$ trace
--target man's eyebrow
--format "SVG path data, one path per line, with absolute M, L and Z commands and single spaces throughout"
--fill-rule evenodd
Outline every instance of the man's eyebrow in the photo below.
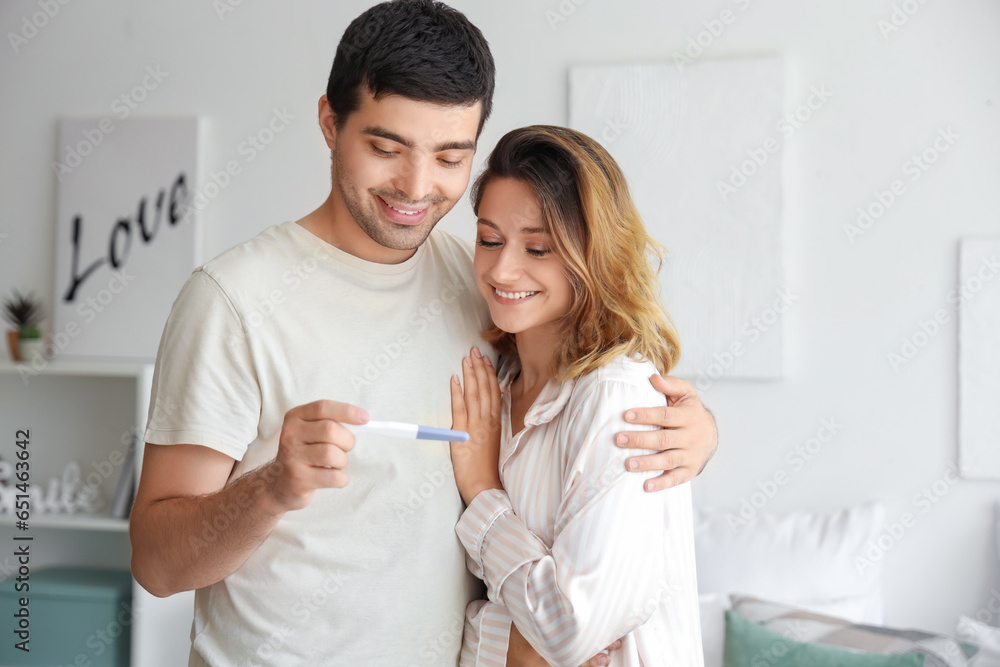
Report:
M 462 151 L 463 150 L 470 150 L 475 151 L 476 147 L 476 142 L 471 140 L 467 140 L 463 141 L 455 141 L 443 143 L 436 146 L 433 152 L 440 152 L 452 150 Z
M 522 227 L 519 231 L 523 234 L 546 234 L 550 233 L 547 228 L 539 227 Z M 477 221 L 478 223 L 491 228 L 497 231 L 500 231 L 497 225 L 490 220 L 480 217 Z
M 362 130 L 362 135 L 374 136 L 398 143 L 412 150 L 415 146 L 413 141 L 405 138 L 385 128 L 378 126 L 369 126 Z M 463 141 L 452 141 L 443 143 L 435 146 L 433 152 L 441 152 L 451 150 L 470 150 L 475 151 L 476 147 L 476 142 L 472 140 L 467 140 Z
M 414 148 L 414 143 L 410 140 L 405 139 L 399 135 L 379 126 L 370 126 L 362 129 L 361 134 L 383 138 L 403 145 L 408 148 Z

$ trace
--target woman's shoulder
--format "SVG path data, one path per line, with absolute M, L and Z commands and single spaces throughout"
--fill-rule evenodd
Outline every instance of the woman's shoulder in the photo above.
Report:
M 583 401 L 604 400 L 617 395 L 623 399 L 643 401 L 626 407 L 637 407 L 665 403 L 665 397 L 653 388 L 649 381 L 650 376 L 659 372 L 651 362 L 637 359 L 626 355 L 620 355 L 587 374 L 576 379 L 571 400 Z
M 585 391 L 603 383 L 621 383 L 650 388 L 649 377 L 659 372 L 651 362 L 627 356 L 623 354 L 612 359 L 600 367 L 577 379 L 577 389 Z
M 646 430 L 651 427 L 625 422 L 624 415 L 627 409 L 660 406 L 666 403 L 664 395 L 656 391 L 649 382 L 649 376 L 657 372 L 656 366 L 650 363 L 622 356 L 613 359 L 599 368 L 577 379 L 560 419 L 562 432 L 557 440 L 568 463 L 564 473 L 564 481 L 568 486 L 582 478 L 593 480 L 586 486 L 593 493 L 612 484 L 621 476 L 630 475 L 624 465 L 627 457 L 635 455 L 638 451 L 614 446 L 613 434 L 625 430 Z

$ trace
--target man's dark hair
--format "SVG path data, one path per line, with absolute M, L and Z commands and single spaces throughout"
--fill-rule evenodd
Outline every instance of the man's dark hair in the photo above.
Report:
M 477 137 L 490 114 L 495 83 L 495 66 L 488 44 L 481 32 L 465 15 L 441 2 L 430 0 L 391 0 L 368 9 L 348 26 L 338 46 L 327 87 L 327 97 L 339 128 L 359 106 L 362 86 L 366 86 L 376 100 L 391 94 L 422 101 L 448 105 L 472 105 L 479 100 L 482 110 Z

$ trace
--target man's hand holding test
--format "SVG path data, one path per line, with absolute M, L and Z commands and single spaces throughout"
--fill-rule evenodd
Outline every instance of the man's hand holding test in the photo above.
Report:
M 329 400 L 320 400 L 295 407 L 285 413 L 275 460 L 229 482 L 235 459 L 202 445 L 146 445 L 140 484 L 130 520 L 130 534 L 133 547 L 132 570 L 138 581 L 152 594 L 164 597 L 183 591 L 206 587 L 224 579 L 242 565 L 271 532 L 282 516 L 289 511 L 309 506 L 318 488 L 343 488 L 349 483 L 348 454 L 355 446 L 355 437 L 344 424 L 362 425 L 370 420 L 367 412 L 356 406 Z M 221 515 L 229 519 L 224 525 L 212 520 Z M 207 527 L 211 528 L 211 539 L 204 539 Z
M 322 488 L 342 488 L 348 484 L 348 454 L 355 446 L 355 434 L 344 425 L 369 422 L 369 414 L 359 407 L 330 400 L 320 400 L 294 408 L 286 413 L 279 442 L 278 452 L 273 465 L 277 466 L 276 481 L 273 488 L 276 501 L 285 511 L 303 508 L 311 502 L 316 490 Z

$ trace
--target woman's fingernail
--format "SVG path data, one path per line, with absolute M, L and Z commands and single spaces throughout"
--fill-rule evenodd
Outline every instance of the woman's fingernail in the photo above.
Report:
M 639 465 L 639 464 L 638 460 L 633 458 L 628 461 L 628 467 L 629 469 L 634 471 L 638 469 Z
M 653 482 L 650 481 L 645 484 L 645 489 L 647 492 L 651 492 L 654 490 L 654 486 Z
M 357 415 L 358 421 L 365 423 L 369 422 L 370 417 L 368 413 L 363 409 L 359 409 Z
M 473 353 L 477 358 L 481 358 L 483 356 L 478 348 L 479 347 L 473 347 Z
M 491 360 L 487 355 L 484 360 L 486 365 L 492 367 L 492 362 Z
M 452 383 L 456 385 L 459 385 L 460 383 L 459 379 L 457 375 L 453 375 L 452 378 Z
M 619 445 L 624 445 L 628 444 L 628 436 L 623 433 L 619 433 L 616 438 L 616 443 Z
M 472 361 L 471 358 L 467 357 L 464 360 L 465 365 L 469 367 L 473 366 L 472 365 Z
M 636 412 L 631 410 L 626 412 L 625 417 L 626 420 L 632 422 L 636 420 Z

